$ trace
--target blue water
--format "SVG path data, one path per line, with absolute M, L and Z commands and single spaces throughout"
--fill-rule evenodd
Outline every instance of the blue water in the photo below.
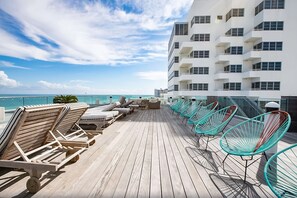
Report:
M 5 110 L 13 110 L 20 106 L 30 105 L 47 104 L 52 104 L 53 102 L 53 98 L 57 95 L 52 95 L 34 94 L 36 95 L 30 94 L 10 94 L 12 95 L 4 94 L 0 94 L 0 107 L 5 107 Z M 109 101 L 115 102 L 119 100 L 119 98 L 123 95 L 76 95 L 78 98 L 79 102 L 85 102 L 88 104 L 95 104 L 99 101 L 100 104 L 105 104 L 111 102 Z M 126 98 L 126 100 L 130 98 L 138 98 L 140 97 L 145 98 L 149 98 L 153 96 L 149 95 L 124 95 Z

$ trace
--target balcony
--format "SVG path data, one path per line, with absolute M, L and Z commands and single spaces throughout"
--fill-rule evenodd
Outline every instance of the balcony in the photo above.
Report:
M 207 96 L 209 93 L 209 91 L 192 90 L 186 89 L 181 89 L 178 94 L 180 96 L 194 96 L 196 97 L 199 93 L 199 96 Z
M 181 73 L 179 77 L 179 80 L 180 82 L 185 81 L 192 81 L 192 80 L 194 77 L 194 75 L 192 75 L 189 73 Z
M 258 31 L 252 30 L 254 31 L 251 31 L 244 36 L 244 42 L 254 42 L 262 38 L 263 31 L 262 33 L 262 31 Z
M 248 72 L 244 72 L 242 77 L 245 79 L 252 78 L 260 78 L 260 77 L 263 72 L 259 71 L 246 71 Z
M 241 44 L 242 46 L 242 37 L 230 36 L 219 36 L 215 41 L 215 46 L 218 47 L 225 47 L 230 45 L 231 44 L 240 46 Z
M 191 52 L 193 48 L 193 42 L 183 42 L 180 47 L 180 54 L 187 54 Z
M 229 73 L 223 72 L 219 72 L 221 73 L 216 73 L 214 76 L 214 80 L 225 80 L 229 79 L 229 75 L 230 77 Z
M 228 54 L 221 54 L 215 57 L 215 63 L 228 63 L 230 60 L 232 55 Z
M 194 60 L 192 59 L 194 58 L 184 57 L 180 60 L 179 66 L 184 68 L 188 68 L 192 66 Z
M 243 55 L 243 60 L 247 61 L 251 60 L 260 59 L 261 57 L 261 51 L 250 51 L 248 52 Z

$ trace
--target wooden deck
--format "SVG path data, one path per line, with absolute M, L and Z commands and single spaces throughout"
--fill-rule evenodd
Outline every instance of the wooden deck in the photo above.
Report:
M 196 146 L 196 138 L 190 133 L 190 127 L 180 123 L 181 119 L 171 113 L 168 107 L 164 107 L 160 110 L 140 110 L 116 122 L 106 129 L 103 134 L 96 138 L 96 143 L 81 155 L 79 161 L 74 164 L 67 165 L 58 172 L 45 174 L 41 181 L 42 189 L 34 195 L 28 193 L 25 186 L 28 176 L 25 172 L 0 168 L 0 197 L 128 197 L 254 197 L 270 197 L 274 196 L 263 180 L 263 166 L 265 162 L 264 157 L 249 167 L 247 181 L 245 185 L 242 180 L 244 172 L 240 158 L 230 157 L 226 162 L 224 172 L 221 162 L 226 154 L 221 151 L 218 138 L 210 142 L 208 150 L 204 151 L 205 145 Z M 278 150 L 282 149 L 297 141 L 296 134 L 289 134 L 279 143 Z

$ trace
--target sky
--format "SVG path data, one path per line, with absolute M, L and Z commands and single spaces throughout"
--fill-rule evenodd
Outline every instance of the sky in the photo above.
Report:
M 191 0 L 79 0 L 0 0 L 0 94 L 148 94 L 152 95 L 155 88 L 167 88 L 167 70 L 168 64 L 167 57 L 168 43 L 174 22 L 179 21 L 185 21 L 186 15 L 193 1 Z

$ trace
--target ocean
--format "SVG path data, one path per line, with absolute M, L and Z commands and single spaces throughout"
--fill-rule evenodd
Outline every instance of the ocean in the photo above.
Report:
M 19 107 L 20 106 L 32 105 L 45 104 L 52 104 L 53 102 L 53 98 L 57 95 L 33 94 L 0 94 L 0 107 L 5 107 L 5 110 L 13 110 Z M 85 102 L 88 104 L 105 104 L 110 103 L 110 101 L 114 102 L 118 101 L 121 96 L 125 96 L 126 100 L 132 98 L 140 98 L 138 97 L 146 98 L 150 98 L 154 96 L 150 95 L 76 95 L 80 103 L 81 102 Z

